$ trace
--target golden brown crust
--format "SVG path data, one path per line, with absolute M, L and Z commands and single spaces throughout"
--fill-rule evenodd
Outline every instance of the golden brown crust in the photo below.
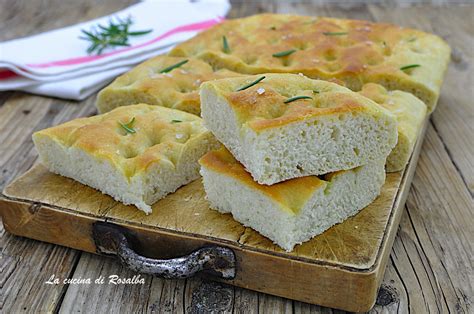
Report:
M 198 90 L 201 83 L 209 80 L 239 75 L 227 70 L 222 70 L 214 72 L 211 66 L 202 61 L 191 58 L 184 58 L 164 56 L 157 56 L 139 65 L 130 71 L 120 76 L 98 94 L 97 103 L 96 105 L 101 113 L 109 111 L 119 106 L 135 104 L 143 102 L 152 105 L 157 105 L 181 110 L 198 115 L 200 114 L 200 106 Z M 166 73 L 159 73 L 164 69 L 175 64 L 187 60 L 189 61 L 185 64 Z
M 219 173 L 223 175 L 232 177 L 248 187 L 264 194 L 280 205 L 283 209 L 288 211 L 292 214 L 296 214 L 318 189 L 325 188 L 328 183 L 320 179 L 316 176 L 310 176 L 288 180 L 283 182 L 277 183 L 270 186 L 266 185 L 261 185 L 254 181 L 250 174 L 245 170 L 244 166 L 239 163 L 226 148 L 222 147 L 221 149 L 209 152 L 198 161 L 202 166 L 212 171 Z
M 176 110 L 143 104 L 118 108 L 108 113 L 91 117 L 73 120 L 57 126 L 39 131 L 34 134 L 34 138 L 47 137 L 68 148 L 77 148 L 99 160 L 106 160 L 124 173 L 127 177 L 131 177 L 146 170 L 151 164 L 158 163 L 164 167 L 175 167 L 180 161 L 181 156 L 184 151 L 195 145 L 201 145 L 203 140 L 211 137 L 210 132 L 204 127 L 200 118 L 191 114 Z M 132 126 L 136 133 L 128 133 L 119 123 L 127 123 L 134 119 Z
M 360 90 L 363 84 L 370 82 L 380 83 L 390 89 L 398 89 L 411 92 L 423 100 L 431 110 L 434 106 L 438 97 L 443 76 L 449 60 L 450 48 L 443 40 L 434 35 L 415 30 L 382 23 L 375 23 L 364 21 L 277 14 L 262 14 L 240 19 L 229 20 L 199 34 L 195 37 L 177 46 L 169 53 L 173 56 L 193 56 L 211 63 L 215 68 L 225 68 L 241 73 L 257 74 L 271 72 L 302 73 L 311 78 L 336 79 L 344 81 L 348 87 L 354 90 Z M 273 54 L 293 49 L 297 51 L 285 57 L 274 57 Z M 222 36 L 225 36 L 230 47 L 230 52 L 223 52 Z M 400 69 L 413 63 L 421 66 L 405 70 Z
M 245 125 L 257 132 L 263 130 L 317 117 L 346 113 L 364 113 L 372 115 L 377 118 L 385 115 L 392 116 L 389 112 L 368 99 L 334 83 L 310 79 L 301 75 L 289 74 L 274 74 L 230 78 L 206 82 L 201 85 L 201 90 L 212 89 L 220 97 L 224 98 L 235 113 L 240 125 Z M 257 80 L 262 77 L 266 77 L 257 84 L 239 92 L 239 88 Z M 296 96 L 310 97 L 310 99 L 301 99 L 286 103 L 284 102 Z

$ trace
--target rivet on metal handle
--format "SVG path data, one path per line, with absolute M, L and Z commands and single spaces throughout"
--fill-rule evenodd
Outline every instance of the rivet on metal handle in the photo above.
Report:
M 235 256 L 232 250 L 224 247 L 213 246 L 199 249 L 186 256 L 169 259 L 155 259 L 142 256 L 136 253 L 130 246 L 129 241 L 120 227 L 109 223 L 98 222 L 94 224 L 93 229 L 94 238 L 98 252 L 100 253 L 117 255 L 121 262 L 130 269 L 137 272 L 168 278 L 188 278 L 202 271 L 227 279 L 233 279 L 235 276 Z

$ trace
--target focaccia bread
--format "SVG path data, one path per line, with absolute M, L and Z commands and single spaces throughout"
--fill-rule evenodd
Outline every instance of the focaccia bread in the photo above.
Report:
M 206 126 L 232 153 L 245 167 L 258 183 L 269 185 L 289 179 L 303 176 L 323 174 L 340 170 L 346 170 L 378 160 L 385 159 L 397 142 L 397 123 L 394 115 L 374 102 L 346 88 L 330 82 L 314 80 L 296 74 L 265 74 L 253 76 L 222 79 L 203 83 L 200 90 L 202 115 Z M 259 82 L 243 90 L 238 90 L 249 85 L 259 80 Z
M 306 241 L 359 212 L 363 208 L 370 204 L 379 194 L 385 180 L 384 159 L 354 169 L 336 172 L 321 177 L 311 176 L 290 180 L 270 186 L 260 185 L 254 181 L 248 172 L 244 168 L 226 149 L 210 152 L 200 159 L 201 173 L 207 197 L 211 208 L 223 213 L 231 213 L 236 220 L 262 234 L 287 251 L 291 251 L 295 245 Z
M 366 21 L 277 14 L 261 14 L 240 19 L 228 20 L 200 33 L 193 38 L 176 46 L 168 55 L 183 57 L 193 56 L 208 62 L 215 68 L 224 68 L 241 73 L 255 74 L 272 72 L 291 73 L 302 73 L 310 78 L 327 79 L 336 78 L 345 82 L 348 88 L 359 92 L 363 84 L 371 82 L 380 84 L 391 90 L 400 90 L 412 93 L 427 104 L 429 113 L 433 110 L 438 98 L 442 81 L 450 56 L 450 48 L 439 36 L 393 25 Z
M 142 103 L 146 103 L 150 105 L 157 105 L 181 110 L 198 115 L 200 114 L 199 96 L 198 92 L 201 82 L 213 79 L 235 76 L 240 75 L 224 69 L 214 72 L 211 66 L 202 61 L 191 58 L 182 58 L 163 56 L 157 56 L 139 65 L 128 72 L 120 76 L 98 94 L 96 105 L 100 113 L 105 113 L 117 107 Z
M 132 204 L 146 213 L 150 213 L 152 204 L 177 188 L 199 177 L 199 168 L 198 159 L 211 149 L 221 146 L 204 126 L 201 119 L 194 115 L 177 110 L 143 104 L 118 108 L 106 114 L 73 120 L 58 126 L 42 130 L 33 134 L 33 140 L 42 161 L 52 172 L 68 177 L 99 190 L 104 193 L 125 204 Z
M 409 93 L 398 91 L 388 91 L 383 87 L 376 84 L 371 83 L 364 85 L 360 94 L 374 101 L 388 110 L 395 115 L 398 123 L 398 142 L 387 158 L 386 169 L 389 172 L 394 172 L 402 170 L 408 162 L 411 155 L 418 136 L 421 130 L 426 114 L 426 105 L 419 99 Z

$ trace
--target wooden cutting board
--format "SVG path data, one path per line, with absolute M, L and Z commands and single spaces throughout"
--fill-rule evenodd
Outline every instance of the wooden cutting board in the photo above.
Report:
M 157 258 L 170 258 L 186 254 L 204 246 L 217 245 L 232 249 L 236 256 L 236 278 L 224 281 L 230 284 L 262 292 L 320 305 L 352 311 L 366 311 L 373 306 L 398 226 L 415 168 L 427 123 L 426 121 L 409 163 L 404 171 L 388 174 L 380 196 L 360 213 L 307 242 L 295 247 L 293 252 L 287 253 L 256 232 L 233 220 L 230 215 L 224 215 L 209 209 L 201 181 L 196 180 L 153 205 L 153 213 L 148 216 L 134 207 L 121 204 L 110 197 L 70 179 L 49 172 L 39 163 L 6 187 L 0 199 L 0 210 L 6 230 L 13 234 L 57 244 L 89 252 L 98 253 L 92 233 L 93 224 L 99 221 L 119 225 L 127 229 L 139 241 L 135 249 L 145 256 Z

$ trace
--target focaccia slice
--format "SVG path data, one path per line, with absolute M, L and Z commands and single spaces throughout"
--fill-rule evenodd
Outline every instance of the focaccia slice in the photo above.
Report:
M 363 208 L 370 204 L 379 194 L 385 180 L 384 159 L 354 169 L 328 174 L 321 177 L 311 176 L 289 180 L 271 186 L 261 185 L 255 182 L 250 175 L 244 168 L 226 149 L 208 152 L 200 161 L 204 186 L 210 207 L 222 213 L 231 213 L 236 220 L 262 234 L 287 251 L 291 251 L 295 245 L 306 241 L 359 212 Z
M 314 80 L 296 74 L 266 74 L 254 76 L 231 78 L 206 82 L 201 85 L 201 110 L 206 126 L 232 153 L 245 167 L 258 183 L 269 185 L 296 177 L 324 174 L 335 171 L 349 169 L 378 160 L 385 159 L 397 142 L 397 123 L 394 115 L 374 102 L 346 88 L 330 82 Z
M 177 110 L 143 104 L 118 108 L 106 114 L 73 120 L 57 126 L 39 131 L 33 134 L 33 140 L 42 162 L 50 171 L 73 179 L 98 190 L 125 204 L 132 204 L 146 213 L 152 212 L 151 205 L 169 193 L 173 192 L 179 187 L 199 177 L 198 159 L 211 149 L 220 145 L 204 126 L 202 120 L 197 116 Z
M 168 55 L 183 57 L 193 56 L 211 63 L 216 68 L 224 68 L 241 73 L 255 74 L 272 72 L 291 73 L 302 73 L 310 78 L 326 79 L 336 78 L 344 81 L 347 87 L 358 92 L 366 82 L 378 83 L 391 90 L 400 90 L 412 93 L 427 104 L 429 113 L 433 110 L 438 98 L 443 77 L 450 58 L 450 49 L 446 42 L 437 36 L 416 30 L 383 23 L 374 23 L 367 21 L 278 14 L 261 14 L 244 18 L 229 20 L 202 32 L 193 38 L 176 46 Z
M 419 99 L 409 93 L 398 91 L 388 91 L 383 87 L 376 84 L 371 83 L 364 85 L 360 94 L 374 101 L 388 110 L 395 115 L 398 123 L 398 140 L 396 145 L 387 158 L 386 167 L 386 171 L 390 172 L 394 172 L 402 170 L 408 162 L 411 155 L 418 136 L 420 134 L 426 114 L 426 105 Z
M 185 58 L 162 56 L 157 56 L 140 64 L 128 72 L 118 77 L 109 85 L 99 92 L 96 103 L 99 113 L 105 113 L 117 107 L 131 105 L 139 103 L 146 103 L 150 105 L 157 105 L 180 110 L 199 115 L 200 113 L 200 107 L 198 90 L 201 83 L 208 80 L 240 75 L 224 69 L 214 72 L 211 66 L 202 61 L 191 58 Z

